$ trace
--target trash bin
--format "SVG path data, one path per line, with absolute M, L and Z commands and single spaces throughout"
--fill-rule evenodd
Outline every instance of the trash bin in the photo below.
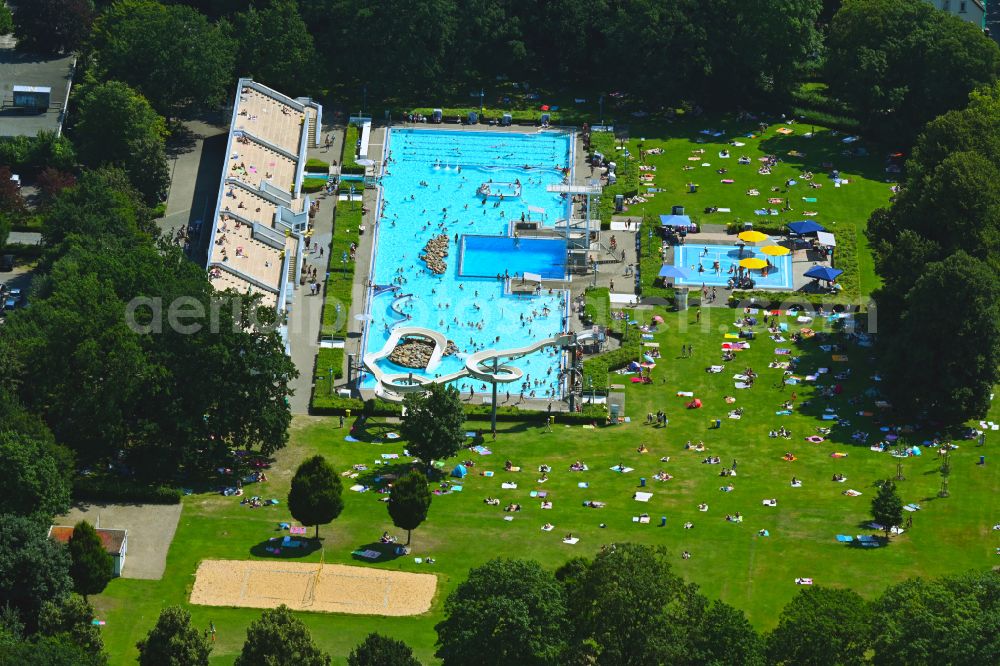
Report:
M 640 487 L 645 487 L 646 485 L 646 479 L 645 477 L 641 477 L 640 480 Z
M 985 455 L 981 455 L 980 457 L 979 464 L 981 465 L 985 465 Z
M 720 419 L 716 419 L 714 423 L 715 423 L 715 429 L 720 429 L 721 427 L 721 421 Z
M 661 520 L 660 525 L 662 527 L 666 525 L 666 516 L 661 516 Z

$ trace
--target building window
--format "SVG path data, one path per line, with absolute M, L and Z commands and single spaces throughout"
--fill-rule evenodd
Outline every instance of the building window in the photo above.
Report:
M 963 0 L 959 3 L 959 12 L 962 13 L 966 13 L 966 9 L 967 1 Z

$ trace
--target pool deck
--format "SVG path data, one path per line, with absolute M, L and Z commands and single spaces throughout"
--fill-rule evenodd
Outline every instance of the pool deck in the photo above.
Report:
M 359 237 L 354 283 L 352 287 L 352 306 L 349 314 L 348 335 L 345 345 L 345 364 L 347 355 L 354 355 L 359 364 L 362 357 L 363 331 L 364 322 L 356 320 L 355 315 L 366 312 L 367 278 L 371 269 L 372 247 L 377 221 L 377 203 L 379 189 L 366 189 L 363 198 L 365 234 Z M 393 127 L 428 129 L 462 132 L 531 133 L 539 128 L 513 126 L 508 128 L 479 125 L 473 127 L 443 124 L 437 125 L 418 123 L 393 123 Z M 516 392 L 509 394 L 502 387 L 498 394 L 498 402 L 502 405 L 517 405 L 524 409 L 559 412 L 569 410 L 566 400 L 532 399 L 520 400 Z M 574 149 L 574 184 L 585 184 L 590 180 L 588 163 L 582 148 L 582 142 L 578 136 Z M 592 284 L 592 276 L 576 276 L 570 281 L 545 281 L 546 287 L 569 288 L 572 298 L 579 296 Z M 373 159 L 381 155 L 386 135 L 386 126 L 377 126 L 372 129 L 369 151 Z M 625 262 L 600 266 L 597 285 L 605 286 L 619 273 L 624 274 Z M 621 248 L 631 249 L 631 261 L 634 261 L 634 239 L 625 242 L 623 233 L 617 232 Z M 463 401 L 479 404 L 489 403 L 489 396 L 476 394 L 471 400 L 463 393 Z M 571 316 L 570 324 L 574 332 L 582 332 L 585 328 L 576 316 Z M 363 389 L 359 392 L 364 399 L 375 397 L 375 390 Z M 349 384 L 345 365 L 344 379 L 336 384 L 337 388 L 347 388 Z M 610 232 L 603 232 L 605 239 L 610 237 Z M 610 259 L 605 252 L 602 259 Z

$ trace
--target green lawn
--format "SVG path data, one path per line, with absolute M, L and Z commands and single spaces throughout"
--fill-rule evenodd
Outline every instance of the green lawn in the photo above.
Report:
M 300 613 L 318 643 L 343 665 L 346 653 L 373 629 L 410 642 L 423 662 L 433 663 L 434 624 L 441 618 L 443 600 L 472 567 L 498 555 L 533 558 L 554 569 L 572 556 L 595 554 L 603 543 L 628 540 L 666 545 L 677 555 L 676 570 L 707 592 L 744 610 L 760 630 L 773 626 L 783 605 L 798 591 L 794 577 L 812 577 L 817 584 L 852 587 L 869 599 L 887 585 L 915 575 L 934 576 L 996 564 L 996 535 L 990 527 L 1000 519 L 994 497 L 1000 478 L 1000 465 L 977 466 L 980 449 L 965 440 L 954 454 L 950 499 L 937 499 L 939 461 L 933 451 L 901 461 L 906 479 L 898 484 L 904 501 L 921 503 L 913 528 L 882 549 L 862 550 L 836 543 L 834 535 L 864 533 L 875 480 L 895 475 L 897 459 L 850 441 L 854 430 L 878 432 L 878 419 L 857 412 L 878 412 L 863 391 L 871 385 L 868 349 L 847 347 L 848 362 L 835 362 L 816 337 L 794 350 L 802 358 L 800 376 L 819 367 L 831 368 L 822 384 L 832 385 L 832 373 L 853 370 L 840 395 L 829 400 L 816 395 L 812 383 L 776 389 L 781 370 L 767 368 L 775 347 L 794 347 L 759 337 L 718 375 L 703 371 L 720 360 L 719 347 L 725 332 L 732 332 L 733 310 L 706 309 L 697 325 L 695 311 L 642 313 L 646 321 L 655 313 L 665 317 L 667 330 L 655 335 L 663 353 L 650 385 L 633 384 L 622 377 L 631 424 L 594 429 L 559 424 L 549 433 L 534 425 L 502 424 L 491 457 L 462 452 L 476 462 L 461 492 L 435 497 L 428 523 L 414 532 L 414 555 L 435 557 L 436 565 L 416 565 L 411 557 L 362 565 L 439 574 L 439 593 L 429 615 L 412 618 L 382 618 Z M 112 664 L 134 663 L 136 642 L 147 632 L 164 604 L 186 604 L 198 562 L 204 558 L 255 558 L 250 550 L 275 533 L 277 522 L 289 519 L 284 503 L 292 470 L 307 455 L 320 451 L 342 471 L 359 462 L 372 466 L 382 453 L 402 452 L 403 443 L 346 443 L 335 419 L 299 417 L 294 421 L 290 445 L 279 454 L 266 487 L 250 492 L 280 499 L 281 505 L 256 510 L 240 506 L 237 499 L 213 495 L 187 496 L 163 581 L 113 580 L 104 594 L 94 597 Z M 323 549 L 301 559 L 351 564 L 350 551 L 375 541 L 385 528 L 394 531 L 377 494 L 345 492 L 346 508 L 337 522 L 322 529 Z M 231 663 L 257 610 L 189 606 L 198 628 L 214 622 L 219 632 L 212 663 Z M 818 445 L 803 440 L 825 424 L 819 416 L 829 407 L 852 422 Z M 523 503 L 524 510 L 505 523 L 502 508 L 484 505 L 486 495 Z M 732 376 L 749 366 L 761 374 L 755 388 L 736 391 Z M 739 460 L 734 492 L 721 492 L 720 468 Z M 663 430 L 644 425 L 645 414 L 664 409 L 671 423 Z M 692 391 L 705 402 L 703 409 L 687 410 L 676 391 Z M 643 476 L 653 499 L 647 505 L 631 499 Z M 788 417 L 774 414 L 795 389 L 798 409 Z M 555 508 L 543 511 L 528 491 L 547 490 Z M 768 430 L 783 425 L 794 433 L 790 440 L 768 438 Z M 704 440 L 710 451 L 703 454 L 683 449 L 687 440 Z M 548 483 L 536 483 L 538 464 L 553 466 Z M 571 473 L 567 469 L 575 459 L 587 462 L 589 472 Z M 694 345 L 693 359 L 677 358 L 682 343 Z M 663 484 L 650 479 L 661 468 L 675 477 Z M 503 472 L 505 458 L 524 468 L 519 474 Z M 739 511 L 746 517 L 741 525 L 727 522 L 723 516 Z M 575 547 L 560 543 L 567 531 L 582 539 Z M 630 519 L 644 511 L 652 516 L 651 524 L 636 524 Z M 725 417 L 732 407 L 746 408 L 741 421 Z M 619 462 L 636 469 L 626 475 L 608 469 Z M 584 508 L 585 499 L 607 502 L 604 509 Z M 724 465 L 705 465 L 703 457 L 718 454 Z M 517 480 L 518 490 L 500 490 L 500 482 Z M 849 477 L 843 484 L 830 481 L 836 471 Z M 861 498 L 842 495 L 847 487 L 863 492 Z M 789 487 L 793 475 L 804 481 L 802 489 Z M 765 498 L 777 498 L 777 508 L 762 507 Z M 797 462 L 782 461 L 785 451 L 795 452 Z M 714 418 L 722 419 L 722 429 L 708 429 Z M 556 526 L 550 534 L 539 529 L 546 521 Z M 635 452 L 641 442 L 651 449 L 646 455 Z M 707 514 L 697 511 L 700 501 L 710 504 Z M 738 398 L 731 407 L 722 400 L 727 394 Z M 832 452 L 848 452 L 848 458 L 831 459 Z M 683 549 L 693 554 L 687 562 L 678 557 Z M 487 469 L 497 473 L 492 479 L 478 475 Z M 994 407 L 991 419 L 1000 422 L 1000 409 Z M 370 435 L 392 427 L 375 425 Z
M 626 146 L 632 155 L 627 161 L 619 148 L 610 155 L 631 178 L 631 170 L 638 162 L 640 149 L 663 149 L 663 154 L 646 155 L 645 165 L 656 169 L 639 172 L 653 179 L 640 182 L 639 192 L 648 201 L 627 207 L 626 215 L 645 215 L 658 224 L 658 215 L 670 213 L 673 205 L 680 205 L 698 223 L 723 224 L 750 222 L 764 231 L 779 230 L 788 222 L 813 218 L 836 234 L 840 243 L 856 243 L 860 295 L 868 295 L 878 284 L 871 255 L 862 233 L 872 210 L 888 204 L 891 191 L 884 168 L 885 149 L 864 140 L 846 144 L 842 141 L 847 135 L 810 124 L 773 124 L 761 134 L 755 121 L 738 122 L 731 116 L 716 116 L 709 119 L 677 120 L 672 123 L 659 122 L 654 126 L 632 125 Z M 759 157 L 773 154 L 781 160 L 768 175 L 758 175 Z M 839 188 L 828 178 L 824 163 L 831 164 L 850 182 Z M 787 197 L 792 210 L 775 215 L 755 216 L 754 209 L 771 208 L 781 210 Z M 799 176 L 809 170 L 822 188 L 813 190 Z M 731 213 L 704 213 L 707 207 L 731 208 Z M 703 128 L 725 133 L 720 138 L 700 133 Z M 862 147 L 869 155 L 862 157 L 845 154 Z M 738 165 L 739 156 L 751 157 L 751 165 Z M 689 181 L 700 186 L 695 194 L 687 192 Z M 790 136 L 777 133 L 779 127 L 794 130 Z M 720 151 L 728 149 L 732 157 L 719 158 Z M 747 196 L 749 189 L 756 189 L 760 196 Z M 799 183 L 786 188 L 785 184 L 790 178 Z M 770 204 L 768 198 L 782 199 L 782 203 Z M 661 192 L 649 193 L 648 188 L 660 188 Z M 746 145 L 737 147 L 728 142 L 737 141 Z M 736 181 L 731 184 L 721 183 L 724 178 Z M 729 170 L 724 174 L 716 173 L 721 167 Z M 816 202 L 805 202 L 802 198 L 815 198 Z M 816 216 L 805 216 L 804 212 L 816 212 Z
M 321 331 L 322 336 L 345 337 L 349 323 L 348 315 L 352 301 L 352 288 L 354 277 L 354 262 L 350 260 L 350 244 L 358 241 L 358 227 L 362 222 L 361 202 L 359 197 L 355 202 L 338 201 L 334 223 L 334 232 L 331 244 L 327 249 L 329 253 L 329 277 L 325 286 L 325 298 Z

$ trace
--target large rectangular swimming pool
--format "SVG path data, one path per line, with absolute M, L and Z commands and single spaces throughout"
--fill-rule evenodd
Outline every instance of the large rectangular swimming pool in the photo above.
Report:
M 507 236 L 470 236 L 462 236 L 462 245 L 460 265 L 460 275 L 464 277 L 491 277 L 495 278 L 499 275 L 509 275 L 513 277 L 522 277 L 525 272 L 539 275 L 544 279 L 564 279 L 566 271 L 566 243 L 564 239 L 550 238 L 514 238 Z
M 444 357 L 431 372 L 399 367 L 386 358 L 377 362 L 382 372 L 405 372 L 429 378 L 462 371 L 467 356 L 477 351 L 514 349 L 560 334 L 567 312 L 567 292 L 543 290 L 539 295 L 509 294 L 497 274 L 538 273 L 549 279 L 565 277 L 565 242 L 557 239 L 510 238 L 511 223 L 526 214 L 550 227 L 569 216 L 569 201 L 545 187 L 563 182 L 565 170 L 572 166 L 572 133 L 557 130 L 537 133 L 479 132 L 408 128 L 389 130 L 387 141 L 389 162 L 382 178 L 382 209 L 376 234 L 371 277 L 377 295 L 370 301 L 363 353 L 374 354 L 384 348 L 395 326 L 420 327 L 440 332 L 456 345 L 457 352 Z M 514 402 L 523 389 L 525 398 L 554 398 L 560 396 L 560 350 L 549 348 L 504 363 L 523 371 L 523 380 L 500 387 L 505 394 L 508 388 Z M 481 186 L 510 182 L 518 186 L 502 199 L 479 194 Z M 421 257 L 430 239 L 445 247 L 433 271 Z M 486 383 L 467 377 L 452 383 L 465 394 L 491 390 Z M 376 380 L 366 372 L 361 387 L 373 388 Z

